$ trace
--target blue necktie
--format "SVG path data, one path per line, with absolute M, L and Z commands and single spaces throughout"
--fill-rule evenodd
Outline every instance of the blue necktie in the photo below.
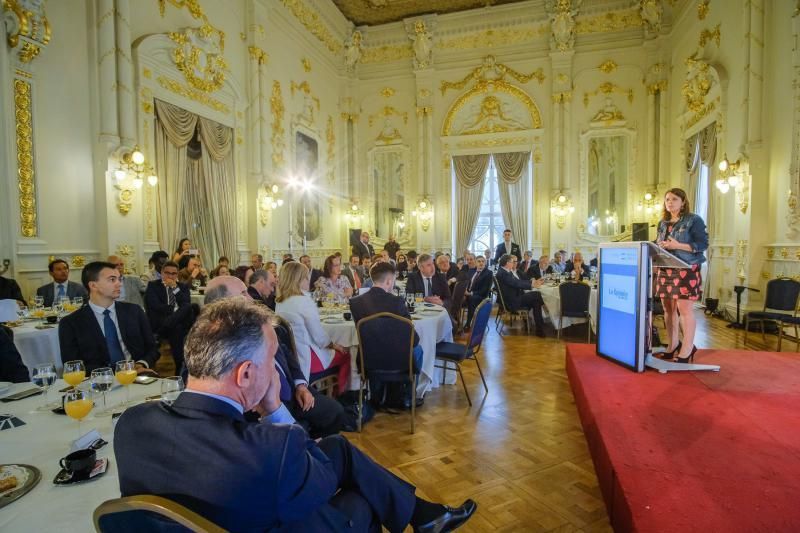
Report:
M 64 285 L 59 283 L 58 288 L 58 292 L 56 298 L 56 302 L 60 302 L 61 299 L 66 296 L 65 291 Z
M 114 321 L 110 318 L 110 310 L 106 309 L 103 313 L 104 317 L 104 332 L 107 346 L 110 358 L 111 365 L 115 365 L 119 361 L 124 360 L 125 358 Z
M 292 397 L 291 387 L 280 365 L 276 362 L 275 364 L 280 378 L 280 400 L 283 402 L 289 402 Z
M 431 279 L 429 278 L 425 278 L 425 297 L 432 296 Z

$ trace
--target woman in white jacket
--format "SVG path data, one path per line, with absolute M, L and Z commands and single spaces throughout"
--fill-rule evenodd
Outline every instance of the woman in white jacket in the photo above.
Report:
M 314 375 L 333 367 L 338 367 L 339 392 L 344 392 L 350 373 L 351 360 L 347 348 L 334 343 L 322 327 L 318 309 L 312 298 L 306 294 L 309 289 L 309 273 L 306 266 L 297 262 L 289 262 L 282 266 L 278 282 L 278 293 L 276 299 L 276 313 L 288 321 L 291 325 L 295 340 L 300 367 L 309 383 L 313 381 Z

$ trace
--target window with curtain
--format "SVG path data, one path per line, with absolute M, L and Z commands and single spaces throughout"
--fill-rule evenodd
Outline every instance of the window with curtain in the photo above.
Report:
M 469 243 L 469 250 L 480 255 L 487 248 L 493 251 L 496 245 L 502 241 L 502 232 L 506 228 L 502 217 L 497 173 L 493 159 L 491 158 L 486 172 L 483 193 L 477 222 Z

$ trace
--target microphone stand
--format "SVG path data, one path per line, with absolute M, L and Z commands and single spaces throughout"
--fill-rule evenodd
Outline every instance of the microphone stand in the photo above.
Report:
M 760 292 L 759 289 L 743 286 L 737 285 L 739 286 L 734 286 L 734 291 L 736 294 L 736 322 L 731 323 L 727 325 L 728 328 L 737 329 L 744 329 L 745 325 L 744 323 L 740 322 L 740 313 L 741 299 L 742 293 L 746 290 L 750 290 L 756 292 Z

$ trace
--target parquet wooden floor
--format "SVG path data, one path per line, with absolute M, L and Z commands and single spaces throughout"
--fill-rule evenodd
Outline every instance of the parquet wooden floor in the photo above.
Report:
M 551 330 L 548 338 L 528 337 L 519 323 L 504 336 L 496 334 L 493 323 L 480 357 L 489 388 L 486 398 L 475 365 L 467 361 L 463 368 L 473 403 L 469 408 L 460 383 L 435 389 L 426 396 L 424 406 L 417 411 L 416 434 L 409 435 L 408 414 L 391 415 L 379 412 L 361 433 L 346 433 L 348 439 L 396 474 L 416 485 L 420 496 L 454 505 L 470 497 L 479 504 L 477 514 L 460 530 L 466 532 L 503 531 L 593 531 L 611 531 L 601 494 L 565 372 L 565 342 L 585 342 L 585 326 L 569 328 L 565 340 L 557 340 Z M 743 331 L 725 328 L 726 322 L 715 318 L 705 318 L 699 309 L 696 313 L 698 324 L 696 343 L 700 348 L 776 350 L 777 336 L 750 333 L 745 347 Z M 166 350 L 157 368 L 162 375 L 172 375 L 174 366 Z M 784 339 L 783 351 L 796 351 L 795 343 Z

